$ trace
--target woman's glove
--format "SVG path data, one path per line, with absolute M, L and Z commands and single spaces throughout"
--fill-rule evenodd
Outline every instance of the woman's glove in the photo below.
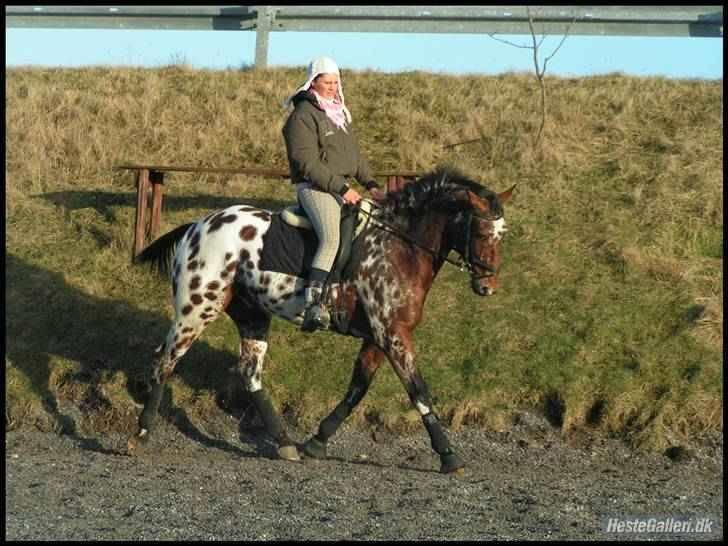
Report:
M 367 190 L 375 201 L 382 201 L 386 198 L 386 194 L 382 191 L 380 185 L 374 180 L 370 180 L 364 185 Z

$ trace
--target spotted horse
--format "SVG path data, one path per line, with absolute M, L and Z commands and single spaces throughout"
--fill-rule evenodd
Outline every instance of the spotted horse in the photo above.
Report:
M 462 256 L 460 265 L 469 272 L 472 290 L 479 296 L 491 296 L 498 288 L 498 272 L 501 262 L 501 240 L 506 230 L 502 205 L 510 198 L 514 188 L 496 194 L 452 168 L 441 168 L 389 194 L 363 220 L 362 228 L 353 241 L 349 265 L 339 284 L 329 291 L 329 304 L 344 318 L 331 327 L 336 331 L 363 340 L 345 397 L 319 425 L 317 433 L 300 447 L 292 441 L 281 418 L 263 388 L 262 372 L 271 318 L 276 316 L 300 325 L 304 319 L 303 278 L 260 269 L 266 231 L 270 228 L 274 213 L 242 204 L 214 212 L 199 221 L 178 227 L 153 243 L 137 258 L 171 274 L 175 317 L 154 361 L 150 393 L 140 417 L 138 431 L 129 441 L 130 452 L 148 440 L 158 411 L 163 388 L 176 365 L 205 328 L 224 311 L 236 324 L 241 338 L 238 368 L 244 385 L 263 420 L 268 434 L 276 441 L 281 459 L 300 460 L 298 447 L 309 457 L 325 458 L 327 442 L 364 397 L 381 363 L 387 358 L 420 414 L 444 473 L 461 471 L 465 463 L 452 447 L 433 406 L 429 390 L 416 365 L 413 332 L 421 320 L 426 296 L 451 250 Z

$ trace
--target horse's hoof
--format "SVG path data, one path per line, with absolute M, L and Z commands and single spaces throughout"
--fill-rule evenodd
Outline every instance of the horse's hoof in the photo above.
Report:
M 139 450 L 147 444 L 149 437 L 149 432 L 145 429 L 141 429 L 137 435 L 130 437 L 127 443 L 127 446 L 129 454 L 132 455 L 139 452 Z
M 313 458 L 322 459 L 326 459 L 326 444 L 321 442 L 314 437 L 311 437 L 304 445 L 304 453 L 308 456 Z
M 283 460 L 290 461 L 300 461 L 301 459 L 298 453 L 296 446 L 292 445 L 288 445 L 286 446 L 282 446 L 278 448 L 278 457 Z
M 441 456 L 441 467 L 440 472 L 444 474 L 449 474 L 454 473 L 458 475 L 463 475 L 465 471 L 464 470 L 465 465 L 461 458 L 457 454 L 453 453 L 449 453 Z

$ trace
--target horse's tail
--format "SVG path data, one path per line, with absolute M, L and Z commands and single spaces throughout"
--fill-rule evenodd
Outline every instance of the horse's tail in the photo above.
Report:
M 168 275 L 171 270 L 171 264 L 173 260 L 177 243 L 182 239 L 188 230 L 195 223 L 189 223 L 180 226 L 160 237 L 147 247 L 134 258 L 133 262 L 137 264 L 149 262 L 152 269 L 156 269 L 161 275 Z

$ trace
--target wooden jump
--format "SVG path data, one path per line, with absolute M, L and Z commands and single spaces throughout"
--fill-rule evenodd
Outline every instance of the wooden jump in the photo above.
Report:
M 260 176 L 270 178 L 289 178 L 290 172 L 286 169 L 262 168 L 258 167 L 250 168 L 227 168 L 183 166 L 137 165 L 131 164 L 117 165 L 115 169 L 136 171 L 137 200 L 132 259 L 136 256 L 151 242 L 155 240 L 158 234 L 161 220 L 163 196 L 164 173 L 169 172 L 188 172 L 226 174 L 239 174 Z M 412 171 L 386 171 L 373 173 L 376 178 L 386 178 L 386 191 L 391 191 L 399 188 L 404 184 L 406 179 L 416 178 L 420 173 Z

